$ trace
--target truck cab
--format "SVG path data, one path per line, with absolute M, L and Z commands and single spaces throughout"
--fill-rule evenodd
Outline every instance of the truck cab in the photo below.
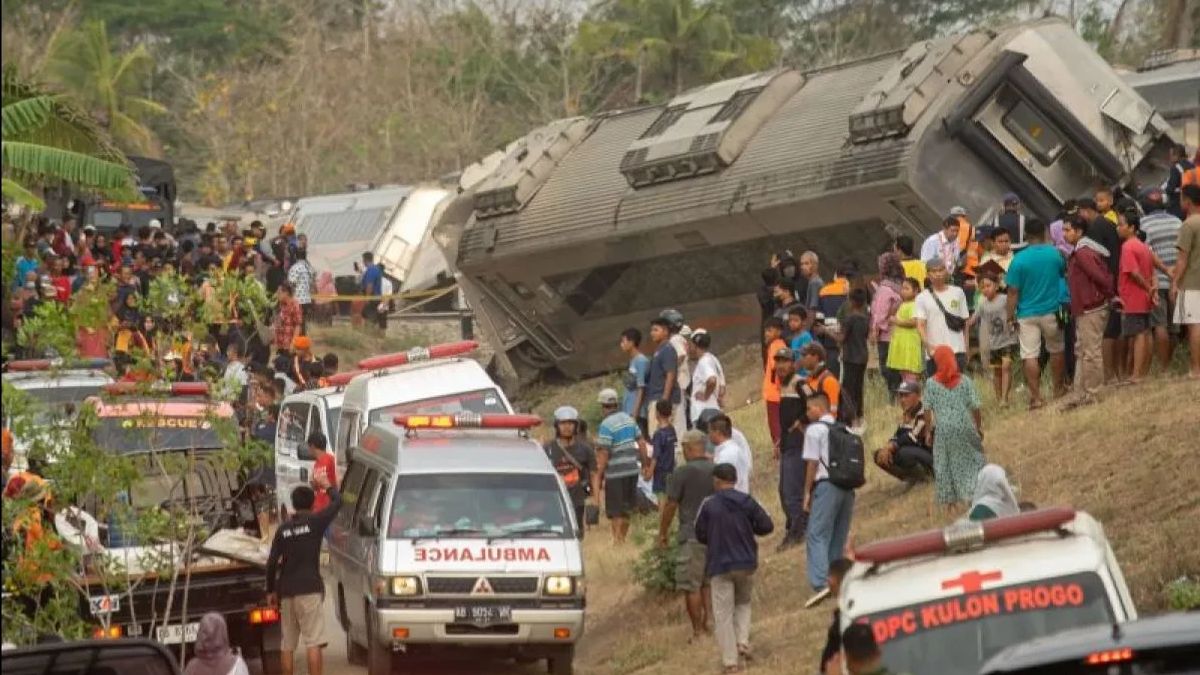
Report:
M 509 413 L 514 410 L 502 390 L 476 361 L 462 356 L 478 348 L 476 341 L 462 341 L 364 359 L 358 362 L 359 370 L 335 375 L 329 379 L 330 384 L 346 386 L 333 449 L 339 456 L 357 443 L 361 434 L 372 424 L 390 425 L 395 415 L 412 412 L 455 414 L 460 412 L 479 413 Z
M 874 543 L 856 550 L 856 562 L 843 580 L 839 601 L 842 630 L 854 623 L 870 624 L 888 666 L 897 672 L 974 673 L 990 658 L 1007 647 L 1049 633 L 1097 623 L 1118 624 L 1138 618 L 1128 588 L 1100 523 L 1084 512 L 1058 507 L 979 522 L 960 522 L 946 528 Z
M 354 446 L 342 486 L 344 506 L 331 527 L 330 561 L 336 583 L 337 616 L 347 635 L 347 652 L 352 662 L 367 664 L 370 675 L 389 674 L 397 655 L 440 649 L 484 648 L 522 658 L 546 658 L 551 674 L 570 675 L 575 645 L 583 633 L 585 598 L 583 561 L 573 508 L 564 484 L 540 447 L 526 432 L 541 421 L 529 415 L 459 413 L 455 415 L 400 414 L 389 424 L 373 424 Z
M 278 506 L 289 512 L 292 510 L 291 493 L 295 487 L 309 483 L 314 461 L 308 450 L 307 439 L 314 432 L 321 432 L 329 442 L 329 450 L 333 451 L 345 392 L 339 387 L 325 387 L 316 390 L 300 391 L 287 396 L 281 403 L 275 441 L 275 460 L 276 494 Z M 335 456 L 339 475 L 344 475 L 345 463 L 344 452 L 336 452 Z

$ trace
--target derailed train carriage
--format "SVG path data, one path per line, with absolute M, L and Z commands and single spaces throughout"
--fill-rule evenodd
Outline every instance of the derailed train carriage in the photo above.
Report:
M 897 233 L 927 237 L 953 205 L 966 206 L 977 223 L 1011 190 L 1021 196 L 1029 212 L 1050 217 L 1063 200 L 1078 196 L 1100 182 L 1118 184 L 1163 172 L 1169 126 L 1065 22 L 1051 19 L 921 42 L 906 50 L 812 71 L 779 70 L 736 78 L 686 92 L 666 104 L 556 121 L 515 142 L 494 172 L 446 208 L 437 236 L 457 265 L 460 283 L 502 357 L 502 372 L 522 378 L 550 368 L 574 377 L 612 368 L 619 331 L 631 325 L 642 326 L 664 306 L 680 308 L 691 325 L 710 328 L 720 344 L 751 338 L 758 332 L 759 311 L 754 297 L 760 271 L 774 250 L 819 250 L 827 279 L 832 263 L 853 257 L 872 271 L 874 258 Z

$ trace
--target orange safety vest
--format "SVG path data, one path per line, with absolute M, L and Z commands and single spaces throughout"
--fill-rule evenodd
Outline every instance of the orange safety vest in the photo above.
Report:
M 1194 185 L 1200 185 L 1200 166 L 1193 166 L 1195 167 L 1182 172 L 1181 177 L 1181 186 Z
M 958 242 L 959 250 L 966 253 L 963 269 L 964 276 L 972 278 L 976 277 L 976 269 L 980 262 L 982 247 L 975 239 L 975 229 L 965 216 L 958 216 L 959 226 Z

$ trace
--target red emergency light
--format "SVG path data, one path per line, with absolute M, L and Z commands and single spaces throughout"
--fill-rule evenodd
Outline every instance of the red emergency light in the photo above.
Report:
M 427 347 L 415 347 L 406 351 L 372 357 L 360 360 L 357 365 L 360 370 L 373 370 L 442 358 L 446 358 L 470 353 L 479 347 L 479 342 L 472 340 L 461 341 L 434 345 Z
M 363 370 L 353 370 L 351 371 L 336 373 L 324 379 L 328 386 L 345 386 L 355 377 L 367 371 Z
M 409 430 L 428 429 L 505 429 L 526 430 L 541 424 L 542 420 L 537 415 L 517 414 L 485 414 L 462 412 L 455 414 L 408 414 L 396 416 L 393 420 L 395 424 Z
M 205 382 L 185 382 L 167 383 L 161 382 L 145 385 L 135 382 L 118 382 L 104 386 L 103 391 L 111 395 L 124 395 L 135 394 L 144 392 L 154 394 L 167 394 L 171 396 L 207 396 L 209 392 L 209 385 Z
M 111 360 L 104 358 L 92 358 L 80 360 L 68 361 L 61 359 L 18 360 L 8 362 L 4 367 L 11 372 L 32 372 L 48 370 L 55 368 L 88 369 L 102 369 L 112 365 Z
M 1056 529 L 1074 520 L 1077 511 L 1068 507 L 1053 507 L 1030 512 L 978 522 L 957 523 L 946 528 L 875 542 L 855 549 L 855 560 L 877 564 L 926 555 L 930 555 L 962 551 L 1009 538 Z

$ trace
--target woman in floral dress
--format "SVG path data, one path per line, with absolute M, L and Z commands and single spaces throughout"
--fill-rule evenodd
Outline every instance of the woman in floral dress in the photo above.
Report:
M 953 350 L 949 346 L 941 345 L 936 348 L 933 356 L 937 371 L 928 382 L 922 399 L 930 414 L 934 435 L 933 445 L 936 501 L 953 514 L 957 505 L 971 502 L 978 474 L 986 463 L 983 454 L 980 402 L 978 394 L 970 378 L 963 377 L 959 371 Z

